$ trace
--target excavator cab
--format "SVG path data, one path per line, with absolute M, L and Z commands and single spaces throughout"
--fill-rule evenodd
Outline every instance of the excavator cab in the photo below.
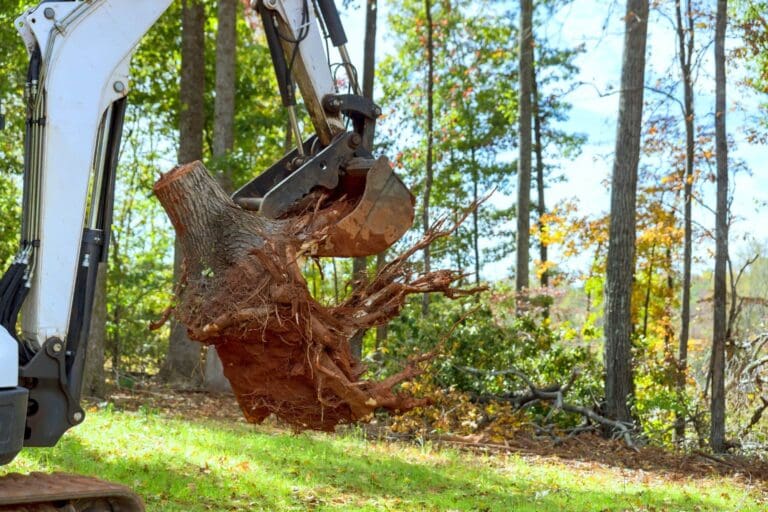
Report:
M 271 219 L 290 218 L 305 197 L 314 191 L 322 190 L 332 199 L 354 205 L 311 251 L 313 256 L 352 257 L 379 254 L 400 239 L 413 223 L 415 198 L 395 173 L 386 158 L 373 158 L 371 148 L 375 123 L 382 111 L 372 100 L 361 95 L 356 71 L 351 62 L 346 47 L 347 39 L 333 0 L 318 0 L 319 13 L 300 2 L 292 8 L 286 3 L 274 0 L 256 0 L 254 7 L 261 19 L 274 66 L 282 101 L 288 113 L 293 139 L 298 141 L 296 147 L 270 168 L 234 193 L 233 200 L 242 208 L 258 212 Z M 321 27 L 338 51 L 342 61 L 340 65 L 347 71 L 349 94 L 339 93 L 339 83 L 333 75 L 320 32 Z M 295 94 L 296 84 L 300 90 L 307 111 L 316 134 L 304 141 L 298 119 Z

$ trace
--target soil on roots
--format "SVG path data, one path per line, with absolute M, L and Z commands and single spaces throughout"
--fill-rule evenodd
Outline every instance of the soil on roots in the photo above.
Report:
M 415 273 L 407 260 L 436 239 L 451 235 L 457 226 L 446 228 L 439 222 L 427 235 L 381 269 L 370 282 L 359 281 L 349 297 L 335 306 L 323 306 L 312 297 L 298 265 L 303 254 L 311 254 L 330 226 L 350 207 L 342 201 L 311 208 L 304 214 L 274 222 L 236 207 L 199 162 L 177 168 L 160 180 L 154 189 L 176 229 L 185 264 L 185 273 L 176 292 L 177 303 L 172 314 L 187 327 L 190 339 L 215 346 L 245 417 L 252 422 L 260 422 L 272 413 L 297 429 L 333 430 L 336 425 L 367 419 L 377 408 L 402 413 L 427 402 L 397 391 L 397 385 L 422 373 L 425 362 L 435 356 L 432 352 L 409 360 L 402 371 L 381 381 L 360 379 L 365 370 L 352 354 L 349 341 L 357 331 L 385 324 L 399 314 L 409 295 L 440 292 L 450 297 L 474 293 L 478 290 L 457 290 L 453 286 L 463 275 L 446 269 L 425 274 Z

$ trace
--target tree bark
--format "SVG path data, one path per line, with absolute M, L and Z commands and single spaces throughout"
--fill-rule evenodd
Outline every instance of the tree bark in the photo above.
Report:
M 481 267 L 481 261 L 479 243 L 479 219 L 480 213 L 479 176 L 478 167 L 476 159 L 476 151 L 474 143 L 470 152 L 470 160 L 472 167 L 471 176 L 472 174 L 473 196 L 473 204 L 478 205 L 473 209 L 472 218 L 472 229 L 473 235 L 472 240 L 474 256 L 474 269 L 475 285 L 479 287 L 481 279 L 480 271 Z M 470 129 L 471 131 L 470 140 L 474 140 L 474 125 Z
M 363 80 L 362 92 L 364 97 L 372 99 L 374 94 L 376 54 L 377 20 L 377 0 L 366 0 L 366 16 L 365 20 L 366 26 L 366 31 L 364 45 Z M 372 148 L 374 131 L 365 134 L 370 138 L 365 142 L 368 149 Z
M 375 348 L 378 350 L 383 344 L 386 340 L 388 336 L 388 324 L 384 324 L 377 327 L 376 331 Z M 380 273 L 385 267 L 387 262 L 386 259 L 386 252 L 377 255 L 376 264 L 376 274 Z
M 107 264 L 99 261 L 95 286 L 95 292 L 89 330 L 89 340 L 85 359 L 84 376 L 82 386 L 82 394 L 86 396 L 102 398 L 106 395 L 106 387 L 104 371 L 106 336 L 107 306 Z
M 217 16 L 218 22 L 218 28 L 216 40 L 216 64 L 215 87 L 214 123 L 213 144 L 212 151 L 214 157 L 223 157 L 232 151 L 234 144 L 234 121 L 236 101 L 236 57 L 237 35 L 236 30 L 237 0 L 219 0 Z M 233 189 L 232 177 L 226 173 L 222 173 L 221 180 L 225 190 Z
M 363 75 L 362 93 L 364 97 L 372 99 L 375 80 L 375 59 L 377 16 L 377 0 L 366 0 L 366 29 L 364 45 L 364 52 Z M 353 279 L 366 279 L 367 258 L 360 257 L 353 260 Z M 355 334 L 352 340 L 352 351 L 358 360 L 362 360 L 364 330 Z M 364 147 L 372 151 L 375 132 L 371 129 L 364 134 Z
M 216 40 L 216 63 L 213 141 L 212 151 L 214 159 L 222 162 L 232 151 L 234 144 L 235 97 L 236 81 L 236 49 L 237 37 L 236 28 L 237 0 L 219 0 L 217 13 L 218 29 Z M 223 372 L 223 365 L 214 347 L 209 347 L 206 352 L 205 367 L 205 388 L 210 391 L 219 392 L 231 392 L 231 387 Z M 235 188 L 232 174 L 224 171 L 228 166 L 224 165 L 217 177 L 223 189 L 229 193 Z
M 202 159 L 203 148 L 205 73 L 205 32 L 205 10 L 201 0 L 182 0 L 182 60 L 180 84 L 181 109 L 180 114 L 180 139 L 178 156 L 179 162 L 188 162 Z M 161 370 L 161 378 L 174 385 L 199 386 L 203 379 L 203 372 L 200 345 L 190 341 L 183 326 L 173 321 L 171 328 L 168 353 Z M 182 259 L 179 253 L 180 249 L 177 241 L 175 246 L 174 269 L 174 281 L 179 282 L 182 271 Z
M 728 154 L 726 123 L 726 81 L 725 36 L 727 28 L 727 0 L 718 0 L 717 5 L 715 47 L 716 115 L 717 206 L 716 213 L 716 248 L 714 278 L 714 309 L 712 350 L 710 368 L 712 387 L 710 410 L 711 417 L 710 446 L 716 452 L 725 451 L 725 348 L 727 287 L 726 286 L 726 263 L 728 255 Z
M 259 422 L 273 413 L 297 428 L 332 430 L 337 424 L 364 419 L 379 407 L 401 413 L 426 402 L 393 391 L 392 387 L 421 373 L 417 364 L 431 358 L 433 353 L 412 360 L 403 371 L 380 382 L 359 380 L 364 369 L 351 354 L 349 340 L 356 331 L 384 324 L 399 314 L 409 294 L 441 292 L 451 297 L 464 293 L 451 287 L 462 276 L 450 270 L 414 275 L 406 260 L 436 238 L 450 234 L 452 230 L 430 232 L 423 240 L 391 262 L 370 282 L 357 287 L 346 301 L 331 307 L 322 305 L 312 298 L 297 262 L 312 251 L 327 229 L 349 212 L 349 204 L 327 204 L 321 195 L 304 215 L 275 221 L 238 208 L 199 162 L 178 167 L 161 178 L 153 188 L 176 230 L 186 272 L 178 288 L 174 317 L 185 326 L 191 339 L 216 347 L 243 412 L 249 421 Z
M 681 319 L 681 330 L 679 344 L 677 380 L 676 384 L 678 396 L 684 397 L 686 384 L 688 346 L 690 328 L 691 274 L 692 262 L 692 193 L 694 174 L 695 135 L 694 118 L 694 104 L 692 66 L 692 60 L 694 41 L 694 24 L 691 0 L 687 0 L 686 5 L 685 22 L 683 18 L 681 2 L 676 2 L 676 15 L 679 61 L 684 87 L 684 115 L 686 138 L 686 159 L 684 177 L 684 244 Z M 685 415 L 678 412 L 675 425 L 675 436 L 680 442 L 685 438 Z
M 532 77 L 533 101 L 534 141 L 535 145 L 536 163 L 537 206 L 538 224 L 539 231 L 543 239 L 547 228 L 543 220 L 546 213 L 545 195 L 544 172 L 543 150 L 541 121 L 540 100 L 538 88 L 536 63 L 531 65 Z M 546 269 L 546 265 L 548 260 L 548 247 L 546 241 L 540 240 L 539 245 L 539 258 L 541 262 L 545 267 L 541 274 L 540 281 L 541 288 L 547 288 L 549 285 L 549 274 Z M 549 316 L 549 307 L 547 306 L 544 312 L 545 318 Z
M 367 280 L 367 257 L 358 257 L 353 259 L 353 264 L 352 275 L 354 280 L 362 284 Z M 353 335 L 350 341 L 352 354 L 356 359 L 358 361 L 362 361 L 363 341 L 366 331 L 362 330 Z
M 520 0 L 521 17 L 519 39 L 519 67 L 518 132 L 519 142 L 517 192 L 517 226 L 516 249 L 516 291 L 520 292 L 529 287 L 529 256 L 530 212 L 531 165 L 532 142 L 531 137 L 532 102 L 533 52 L 534 41 L 533 36 L 532 20 L 533 4 L 532 0 Z
M 632 329 L 631 303 L 635 262 L 636 220 L 636 195 L 642 119 L 647 28 L 649 7 L 648 0 L 628 0 L 625 21 L 625 33 L 615 155 L 612 177 L 611 204 L 605 299 L 605 356 L 606 378 L 605 382 L 606 416 L 621 421 L 632 421 L 628 400 L 633 390 L 631 341 Z
M 427 32 L 426 44 L 427 60 L 427 127 L 426 131 L 427 139 L 426 174 L 424 188 L 422 218 L 423 232 L 427 233 L 430 228 L 430 203 L 433 178 L 433 157 L 434 105 L 433 101 L 434 91 L 434 48 L 433 37 L 432 0 L 425 0 L 425 9 Z M 424 271 L 428 273 L 431 269 L 431 257 L 430 246 L 424 248 Z M 426 317 L 429 313 L 429 294 L 424 294 L 422 298 L 422 316 Z

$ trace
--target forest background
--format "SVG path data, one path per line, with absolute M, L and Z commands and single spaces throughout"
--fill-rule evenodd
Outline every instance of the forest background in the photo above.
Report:
M 526 386 L 507 370 L 516 369 L 538 384 L 564 382 L 579 368 L 569 399 L 600 411 L 603 398 L 604 289 L 609 242 L 609 200 L 619 99 L 625 17 L 623 3 L 607 1 L 533 2 L 532 158 L 530 287 L 530 308 L 523 313 L 515 306 L 518 203 L 520 7 L 518 3 L 462 0 L 345 3 L 350 48 L 361 75 L 365 67 L 364 40 L 372 11 L 378 19 L 374 96 L 385 112 L 378 129 L 377 150 L 390 156 L 400 174 L 419 199 L 417 221 L 404 246 L 442 215 L 454 219 L 470 204 L 491 194 L 452 237 L 437 244 L 418 264 L 462 269 L 466 283 L 487 282 L 490 291 L 468 301 L 415 300 L 389 328 L 365 334 L 360 353 L 374 373 L 392 372 L 407 355 L 430 348 L 456 323 L 457 327 L 429 375 L 412 386 L 414 392 L 437 394 L 463 406 L 447 416 L 441 408 L 399 421 L 398 428 L 467 431 L 485 429 L 499 435 L 528 421 L 498 399 L 492 407 L 477 398 L 510 396 Z M 150 191 L 155 178 L 189 155 L 201 158 L 233 189 L 265 169 L 291 146 L 266 46 L 258 26 L 239 1 L 188 0 L 174 4 L 143 41 L 133 61 L 133 82 L 120 165 L 112 245 L 92 340 L 104 353 L 89 388 L 92 394 L 104 393 L 104 385 L 131 386 L 154 377 L 189 386 L 217 386 L 200 346 L 179 353 L 169 326 L 152 332 L 147 327 L 169 305 L 173 288 L 174 238 L 168 221 Z M 650 8 L 636 224 L 637 245 L 632 301 L 633 413 L 642 437 L 656 443 L 706 445 L 709 428 L 708 394 L 712 321 L 716 178 L 714 53 L 716 2 L 655 1 Z M 760 172 L 766 141 L 765 102 L 768 50 L 764 3 L 741 0 L 730 4 L 727 42 L 730 198 L 730 239 L 726 391 L 728 402 L 727 431 L 743 451 L 765 450 L 768 428 L 762 414 L 768 406 L 765 316 L 768 300 L 768 224 L 761 220 L 768 194 L 768 178 Z M 11 22 L 27 5 L 18 1 L 2 0 L 0 12 L 0 97 L 8 125 L 0 135 L 0 262 L 9 263 L 18 245 L 24 114 L 22 98 L 27 56 Z M 308 261 L 304 270 L 314 295 L 324 301 L 340 300 L 350 290 L 355 271 L 353 261 Z M 199 77 L 182 79 L 184 38 L 197 38 Z M 228 55 L 234 66 L 234 108 L 222 111 L 225 86 L 221 63 Z M 691 204 L 691 285 L 686 287 L 685 204 Z M 685 319 L 690 319 L 687 361 L 681 366 L 678 348 Z M 199 133 L 198 148 L 180 147 L 180 129 Z M 545 406 L 529 412 L 538 426 L 553 421 Z M 686 121 L 693 121 L 692 157 L 686 154 Z M 575 427 L 577 420 L 561 412 L 555 422 L 562 428 Z M 222 37 L 227 20 L 234 20 L 235 44 Z M 372 274 L 385 257 L 368 259 L 365 270 Z M 685 88 L 691 86 L 693 111 L 686 111 Z

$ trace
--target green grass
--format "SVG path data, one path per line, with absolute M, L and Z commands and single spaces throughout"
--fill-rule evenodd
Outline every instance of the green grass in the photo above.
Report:
M 243 424 L 172 419 L 152 411 L 120 412 L 109 409 L 91 412 L 85 423 L 67 434 L 55 449 L 28 449 L 1 471 L 56 471 L 77 472 L 127 484 L 144 497 L 149 511 L 308 510 L 452 510 L 529 511 L 718 510 L 751 511 L 766 510 L 765 496 L 734 481 L 723 479 L 670 481 L 662 475 L 640 477 L 634 472 L 510 455 L 478 456 L 430 446 L 417 446 L 368 441 L 357 435 L 332 436 L 315 434 L 297 435 Z

